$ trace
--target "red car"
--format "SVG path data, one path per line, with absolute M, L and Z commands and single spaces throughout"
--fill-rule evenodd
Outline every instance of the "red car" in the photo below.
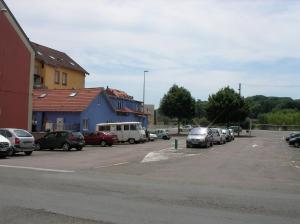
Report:
M 107 146 L 105 145 L 111 146 L 117 142 L 118 142 L 118 138 L 117 135 L 111 133 L 105 132 L 97 132 L 93 133 L 88 133 L 84 134 L 84 138 L 86 146 L 87 145 L 96 145 Z

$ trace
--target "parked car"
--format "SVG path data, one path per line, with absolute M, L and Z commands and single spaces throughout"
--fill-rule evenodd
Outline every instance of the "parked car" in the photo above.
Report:
M 225 136 L 227 142 L 229 142 L 233 139 L 232 138 L 230 134 L 230 131 L 227 129 L 222 129 L 222 132 Z
M 234 140 L 235 138 L 234 134 L 234 130 L 229 128 L 229 130 L 228 128 L 231 138 L 231 140 Z
M 0 134 L 7 138 L 10 142 L 12 147 L 12 154 L 23 152 L 26 154 L 24 155 L 31 155 L 34 150 L 34 142 L 35 140 L 33 136 L 27 131 L 22 129 L 8 128 L 1 128 L 0 130 Z
M 197 128 L 194 128 L 192 129 L 187 137 L 186 142 L 186 147 L 189 148 L 195 146 L 207 147 L 213 146 L 213 134 L 211 129 L 210 128 L 206 128 L 201 127 Z
M 190 125 L 185 125 L 181 127 L 180 126 L 180 131 L 183 132 L 190 132 L 191 131 L 193 127 Z
M 232 129 L 234 133 L 238 133 L 237 134 L 241 132 L 242 132 L 242 128 L 239 126 L 231 126 L 227 129 Z
M 226 136 L 222 133 L 222 129 L 218 128 L 211 128 L 213 135 L 213 142 L 219 144 L 225 144 L 226 142 Z
M 123 142 L 128 142 L 131 144 L 133 144 L 137 142 L 145 142 L 146 140 L 146 133 L 144 129 L 142 127 L 141 122 L 118 122 L 116 123 L 102 123 L 96 124 L 96 131 L 106 131 L 114 134 L 118 136 L 118 141 Z
M 157 139 L 157 135 L 153 133 L 149 133 L 149 140 L 151 141 L 155 141 Z
M 100 145 L 104 147 L 104 146 L 109 145 L 107 146 L 111 146 L 119 141 L 117 135 L 107 132 L 95 132 L 93 133 L 85 133 L 84 136 L 85 144 L 90 145 Z
M 290 133 L 287 137 L 286 135 L 285 139 L 288 143 L 289 141 L 289 140 L 295 136 L 296 135 L 300 133 L 298 132 L 294 132 Z
M 59 148 L 59 149 L 68 150 L 72 150 L 70 149 L 75 148 L 78 150 L 82 150 L 82 149 L 85 145 L 84 137 L 83 136 L 80 132 L 70 131 L 58 131 L 54 132 L 50 132 L 48 133 L 43 137 L 35 141 L 35 146 L 36 150 L 46 149 L 50 149 L 51 150 Z
M 158 129 L 154 131 L 154 134 L 156 134 L 158 139 L 160 139 L 169 140 L 170 138 L 170 136 L 167 130 L 165 129 Z
M 300 133 L 293 135 L 293 137 L 289 139 L 289 145 L 294 145 L 292 146 L 299 147 L 300 145 Z
M 0 156 L 1 158 L 5 158 L 6 156 L 10 156 L 12 153 L 12 149 L 10 141 L 6 138 L 4 136 L 0 135 Z

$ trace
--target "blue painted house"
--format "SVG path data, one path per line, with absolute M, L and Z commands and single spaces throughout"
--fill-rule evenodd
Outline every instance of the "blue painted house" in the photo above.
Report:
M 46 89 L 40 90 L 36 88 L 33 92 L 33 131 L 58 130 L 75 130 L 83 132 L 88 131 L 90 132 L 95 131 L 96 124 L 100 123 L 136 121 L 141 122 L 144 127 L 147 127 L 147 114 L 142 113 L 143 103 L 140 101 L 134 100 L 133 97 L 122 91 L 109 88 L 86 88 L 82 89 Z

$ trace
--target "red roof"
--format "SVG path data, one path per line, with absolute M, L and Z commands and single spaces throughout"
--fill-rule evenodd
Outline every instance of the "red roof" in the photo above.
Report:
M 133 100 L 133 97 L 128 95 L 126 92 L 120 90 L 109 88 L 107 88 L 106 91 L 107 94 L 111 96 L 114 96 L 120 98 L 126 99 Z
M 65 53 L 63 52 L 58 51 L 54 49 L 49 48 L 33 42 L 31 42 L 31 44 L 35 51 L 35 55 L 36 59 L 41 61 L 45 63 L 46 64 L 56 67 L 61 67 L 85 73 L 86 74 L 90 74 L 78 64 L 70 57 Z
M 99 94 L 104 90 L 100 87 L 98 88 L 91 88 L 75 89 L 77 90 L 71 89 L 54 89 L 52 90 L 48 89 L 44 90 L 34 89 L 33 92 L 33 111 L 46 111 L 69 112 L 81 112 L 85 110 L 96 97 Z

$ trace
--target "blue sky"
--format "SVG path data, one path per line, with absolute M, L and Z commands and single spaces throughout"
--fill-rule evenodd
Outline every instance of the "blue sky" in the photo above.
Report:
M 242 95 L 247 96 L 259 94 L 270 96 L 287 96 L 299 99 L 300 85 L 300 1 L 294 0 L 230 0 L 226 1 L 216 0 L 104 0 L 53 0 L 49 1 L 31 0 L 5 0 L 30 39 L 35 42 L 66 52 L 90 73 L 86 80 L 86 87 L 107 86 L 124 90 L 137 99 L 141 101 L 143 90 L 143 71 L 148 70 L 146 78 L 146 103 L 158 105 L 162 97 L 174 83 L 187 88 L 195 98 L 205 100 L 210 95 L 226 85 L 238 90 L 238 83 L 242 83 Z

